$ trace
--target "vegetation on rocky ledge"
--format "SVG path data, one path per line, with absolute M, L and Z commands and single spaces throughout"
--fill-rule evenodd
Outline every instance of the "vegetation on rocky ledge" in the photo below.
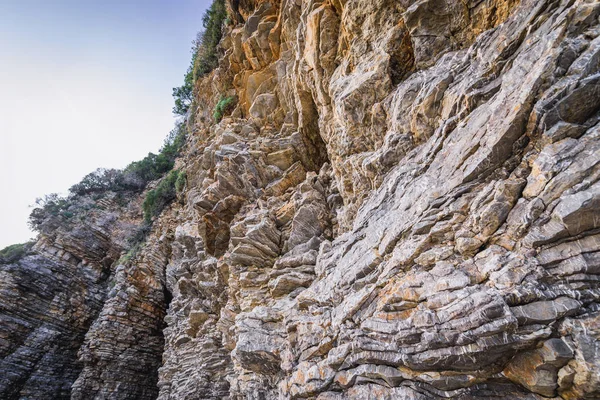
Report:
M 159 215 L 164 208 L 173 200 L 176 198 L 177 192 L 177 182 L 180 181 L 180 176 L 185 173 L 176 170 L 170 172 L 164 179 L 160 181 L 156 188 L 148 192 L 143 203 L 144 218 L 146 223 L 150 223 L 153 217 Z
M 236 100 L 234 96 L 229 96 L 227 97 L 221 97 L 215 108 L 213 115 L 215 122 L 220 122 L 224 117 L 232 112 L 235 105 Z
M 193 102 L 193 97 L 194 83 L 199 79 L 211 72 L 217 67 L 219 58 L 218 47 L 222 37 L 222 29 L 227 19 L 227 12 L 224 0 L 214 0 L 210 7 L 203 16 L 203 29 L 198 33 L 196 38 L 192 43 L 192 59 L 184 78 L 184 82 L 182 86 L 173 88 L 173 96 L 175 101 L 175 105 L 173 109 L 174 114 L 183 116 L 187 114 Z
M 30 252 L 35 242 L 31 241 L 24 243 L 11 245 L 6 247 L 0 251 L 0 264 L 7 264 L 16 262 L 22 258 Z
M 185 143 L 187 132 L 184 121 L 179 121 L 167 137 L 158 154 L 149 153 L 144 159 L 130 163 L 124 170 L 101 168 L 87 175 L 78 183 L 69 188 L 69 194 L 65 197 L 55 193 L 47 195 L 36 200 L 36 204 L 30 215 L 28 223 L 31 229 L 39 232 L 50 231 L 57 228 L 62 224 L 72 221 L 75 216 L 83 219 L 86 212 L 96 207 L 96 201 L 111 193 L 116 194 L 118 199 L 125 202 L 133 196 L 143 191 L 149 183 L 162 177 L 172 170 L 176 159 L 179 155 Z

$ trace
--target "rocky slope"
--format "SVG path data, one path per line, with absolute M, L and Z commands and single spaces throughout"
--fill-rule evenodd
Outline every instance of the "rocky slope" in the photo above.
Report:
M 158 218 L 142 252 L 124 264 L 117 259 L 139 216 L 139 205 L 100 211 L 87 232 L 78 225 L 41 238 L 34 254 L 13 265 L 0 265 L 0 392 L 5 398 L 223 399 L 521 399 L 591 399 L 600 397 L 600 5 L 592 0 L 374 0 L 230 0 L 220 67 L 197 84 L 197 105 L 190 116 L 191 137 L 177 167 L 186 172 L 187 182 L 177 201 Z M 213 106 L 226 95 L 238 99 L 234 112 L 217 124 L 212 119 Z

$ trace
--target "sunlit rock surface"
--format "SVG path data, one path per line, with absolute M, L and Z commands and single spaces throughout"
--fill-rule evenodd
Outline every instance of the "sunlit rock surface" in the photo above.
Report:
M 198 106 L 190 117 L 191 137 L 177 167 L 186 172 L 186 186 L 175 202 L 158 218 L 142 252 L 124 266 L 116 262 L 123 247 L 113 228 L 104 229 L 99 243 L 65 235 L 58 247 L 42 236 L 37 253 L 14 265 L 1 265 L 0 300 L 0 393 L 6 398 L 223 399 L 592 399 L 600 397 L 600 3 L 592 0 L 240 1 L 227 2 L 231 21 L 222 44 L 220 67 L 198 84 Z M 224 94 L 238 99 L 234 112 L 216 125 L 212 118 L 213 107 Z M 138 219 L 133 209 L 119 211 Z

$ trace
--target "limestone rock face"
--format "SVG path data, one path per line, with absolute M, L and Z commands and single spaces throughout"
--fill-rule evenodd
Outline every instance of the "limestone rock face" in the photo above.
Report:
M 221 224 L 230 245 L 207 264 L 227 296 L 211 302 L 214 321 L 202 317 L 209 333 L 195 343 L 216 336 L 229 354 L 223 358 L 224 384 L 230 398 L 487 398 L 594 397 L 594 380 L 577 381 L 574 376 L 594 373 L 594 350 L 578 358 L 577 345 L 566 329 L 579 329 L 565 321 L 592 319 L 599 293 L 594 277 L 597 242 L 596 168 L 600 158 L 598 150 L 598 6 L 597 2 L 523 1 L 470 2 L 438 1 L 398 2 L 333 1 L 230 3 L 240 16 L 224 55 L 229 71 L 219 70 L 215 76 L 229 76 L 243 100 L 233 118 L 211 132 L 217 139 L 206 138 L 209 151 L 229 129 L 250 132 L 250 128 L 235 126 L 251 123 L 258 129 L 227 141 L 237 165 L 251 162 L 238 151 L 245 147 L 288 170 L 279 175 L 245 180 L 253 184 L 228 224 Z M 258 143 L 272 137 L 297 137 L 298 173 L 280 150 L 272 155 Z M 232 162 L 225 160 L 208 165 L 211 176 Z M 202 376 L 203 368 L 186 374 L 204 382 L 218 375 Z M 313 192 L 311 208 L 304 212 L 302 196 Z M 240 193 L 221 190 L 220 199 Z M 175 349 L 168 349 L 166 359 L 177 358 Z M 191 303 L 203 295 L 181 296 Z M 597 343 L 592 328 L 586 339 Z
M 177 167 L 186 172 L 185 189 L 157 220 L 143 250 L 129 263 L 114 262 L 123 248 L 124 228 L 103 229 L 100 242 L 79 239 L 74 228 L 53 239 L 41 237 L 38 255 L 1 269 L 0 393 L 7 398 L 49 397 L 172 399 L 592 399 L 600 397 L 600 5 L 596 0 L 372 0 L 228 0 L 230 24 L 226 26 L 219 69 L 196 83 L 199 107 L 189 119 L 190 137 Z M 217 124 L 211 120 L 212 108 L 223 95 L 236 97 L 236 109 Z

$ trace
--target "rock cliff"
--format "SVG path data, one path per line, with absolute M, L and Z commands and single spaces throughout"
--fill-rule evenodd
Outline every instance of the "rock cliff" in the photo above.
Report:
M 157 218 L 142 250 L 128 261 L 120 258 L 141 220 L 140 197 L 123 204 L 103 200 L 87 220 L 42 233 L 33 253 L 12 264 L 0 264 L 0 391 L 2 398 L 166 399 L 592 399 L 600 397 L 600 2 L 593 0 L 230 0 L 218 68 L 196 84 L 196 103 L 187 119 L 191 134 L 176 167 L 185 172 L 186 184 L 175 202 Z M 216 124 L 212 110 L 224 96 L 236 99 L 235 109 Z

